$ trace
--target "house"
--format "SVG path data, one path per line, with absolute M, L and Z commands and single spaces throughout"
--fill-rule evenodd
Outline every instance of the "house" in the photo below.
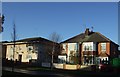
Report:
M 87 28 L 84 33 L 82 33 L 78 35 L 64 41 L 60 43 L 62 48 L 61 50 L 61 54 L 58 56 L 60 64 L 61 62 L 63 63 L 78 64 L 86 65 L 87 63 L 87 65 L 96 64 L 96 63 L 99 64 L 100 62 L 104 62 L 109 63 L 109 61 L 113 58 L 118 57 L 118 48 L 119 46 L 108 38 L 101 34 L 102 33 L 90 31 L 89 28 Z
M 58 47 L 60 46 L 56 43 L 51 41 L 44 38 L 38 37 L 34 37 L 36 38 L 28 38 L 15 41 L 15 51 L 14 48 L 14 42 L 4 42 L 3 45 L 4 58 L 8 59 L 6 60 L 11 60 L 27 63 L 31 63 L 29 62 L 40 64 L 43 62 L 51 62 L 51 53 L 53 46 L 53 44 L 56 44 L 55 48 L 56 47 L 55 53 L 56 53 L 55 57 L 54 55 L 55 60 L 54 61 L 58 60 L 56 58 L 58 57 L 56 57 L 59 52 L 57 49 L 57 45 Z

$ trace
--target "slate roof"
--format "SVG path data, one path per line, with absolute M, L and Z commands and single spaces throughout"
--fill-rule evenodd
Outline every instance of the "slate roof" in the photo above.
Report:
M 30 38 L 27 38 L 14 41 L 17 43 L 47 43 L 51 44 L 55 43 L 55 44 L 59 45 L 59 43 L 54 42 L 50 40 L 40 37 L 34 37 Z M 0 43 L 13 43 L 13 41 L 3 41 L 1 42 Z
M 88 35 L 87 35 L 84 33 L 82 33 L 78 35 L 66 40 L 60 43 L 69 43 L 82 42 L 113 42 L 111 40 L 100 33 L 98 32 L 92 32 Z
M 41 37 L 34 37 L 32 38 L 27 38 L 19 40 L 16 41 L 19 42 L 24 42 L 37 41 L 50 41 L 46 39 Z
M 110 56 L 106 53 L 100 53 L 99 56 L 102 57 L 108 57 Z

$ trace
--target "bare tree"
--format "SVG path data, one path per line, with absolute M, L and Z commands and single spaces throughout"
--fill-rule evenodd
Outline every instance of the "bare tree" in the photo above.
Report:
M 3 24 L 5 20 L 5 16 L 3 15 L 1 16 L 0 17 L 0 32 L 3 32 L 3 29 L 2 24 Z
M 54 54 L 55 55 L 56 55 L 55 51 L 60 51 L 59 49 L 59 45 L 58 44 L 62 39 L 62 37 L 58 34 L 56 32 L 52 32 L 54 33 L 51 33 L 49 39 L 53 42 L 51 54 L 51 60 L 52 58 L 51 63 L 51 69 L 53 69 Z M 57 52 L 57 53 L 58 53 L 59 52 Z
M 2 16 L 2 24 L 3 24 L 5 20 L 5 16 L 3 14 Z

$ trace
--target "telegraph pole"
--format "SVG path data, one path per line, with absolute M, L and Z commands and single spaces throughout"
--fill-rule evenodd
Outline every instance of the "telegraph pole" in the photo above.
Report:
M 14 22 L 13 27 L 13 57 L 12 64 L 13 62 L 12 68 L 12 72 L 14 72 L 14 59 L 15 49 L 16 37 L 16 27 Z

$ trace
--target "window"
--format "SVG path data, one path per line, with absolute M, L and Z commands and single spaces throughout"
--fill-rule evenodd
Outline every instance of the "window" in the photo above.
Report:
M 89 46 L 87 44 L 86 49 L 86 51 L 89 51 Z
M 78 44 L 73 45 L 75 46 L 74 49 L 76 51 L 78 51 Z
M 91 45 L 85 45 L 83 46 L 84 50 L 85 51 L 93 51 L 93 46 Z
M 58 56 L 58 62 L 61 63 L 66 63 L 66 56 Z
M 101 43 L 101 51 L 106 51 L 106 43 Z
M 85 45 L 84 47 L 84 51 L 88 50 L 87 49 Z
M 89 47 L 90 51 L 94 50 L 92 48 L 92 46 Z
M 27 49 L 28 52 L 32 52 L 33 50 L 33 46 L 28 46 Z

